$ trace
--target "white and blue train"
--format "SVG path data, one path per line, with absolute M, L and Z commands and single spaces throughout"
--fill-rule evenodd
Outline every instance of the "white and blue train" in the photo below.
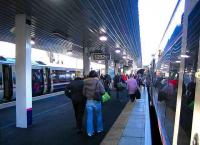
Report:
M 37 62 L 32 62 L 32 95 L 33 97 L 41 95 L 50 93 L 52 92 L 63 91 L 66 86 L 70 83 L 70 81 L 75 75 L 77 71 L 76 69 L 70 68 L 59 67 L 53 66 L 49 66 L 40 61 L 35 61 Z M 15 99 L 15 86 L 16 82 L 15 73 L 15 59 L 11 58 L 5 58 L 1 56 L 0 57 L 0 103 L 8 102 L 10 101 L 14 101 Z M 79 74 L 80 72 L 82 70 L 79 70 Z

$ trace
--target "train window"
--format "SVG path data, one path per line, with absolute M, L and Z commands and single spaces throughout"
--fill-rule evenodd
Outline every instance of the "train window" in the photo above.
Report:
M 155 85 L 157 92 L 157 109 L 159 113 L 160 120 L 162 127 L 163 129 L 164 127 L 169 142 L 172 144 L 175 118 L 176 103 L 177 99 L 178 81 L 178 74 L 180 66 L 179 61 L 179 57 L 181 53 L 181 38 L 180 38 L 175 41 L 175 43 L 167 52 L 162 59 L 162 63 L 160 64 L 159 65 L 159 71 L 157 72 L 157 76 L 156 80 Z
M 71 74 L 65 70 L 53 70 L 52 72 L 52 76 L 51 74 L 53 81 L 53 83 L 58 83 L 67 82 L 71 80 Z
M 199 47 L 200 27 L 200 11 L 199 6 L 200 8 L 200 2 L 198 2 L 198 3 L 190 14 L 188 18 L 187 42 L 186 52 L 186 55 L 190 56 L 188 57 L 190 58 L 185 58 L 185 64 L 183 82 L 182 88 L 183 86 L 181 106 L 180 119 L 179 125 L 178 140 L 178 145 L 186 145 L 190 144 L 191 130 L 192 126 L 193 112 L 195 93 L 196 81 L 195 76 L 195 72 L 197 72 L 197 67 L 198 57 Z

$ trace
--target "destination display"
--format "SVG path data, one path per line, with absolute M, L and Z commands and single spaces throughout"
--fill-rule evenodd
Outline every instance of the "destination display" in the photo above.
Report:
M 92 53 L 92 56 L 93 60 L 104 60 L 108 59 L 109 60 L 110 59 L 110 55 L 109 54 L 101 53 Z

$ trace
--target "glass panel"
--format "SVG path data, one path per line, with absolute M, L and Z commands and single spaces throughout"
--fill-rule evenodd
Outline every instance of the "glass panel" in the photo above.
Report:
M 162 91 L 165 92 L 166 96 L 164 101 L 165 107 L 165 115 L 164 124 L 166 131 L 166 133 L 168 137 L 171 144 L 172 144 L 174 127 L 175 118 L 176 104 L 177 98 L 178 82 L 179 74 L 180 62 L 178 57 L 180 56 L 181 52 L 181 41 L 182 43 L 181 36 L 175 44 L 174 44 L 171 52 L 170 61 L 169 76 L 167 80 L 167 84 L 163 87 Z
M 180 121 L 179 126 L 178 141 L 178 145 L 189 145 L 190 143 L 191 129 L 192 125 L 193 111 L 194 104 L 195 90 L 196 82 L 195 77 L 195 73 L 197 70 L 198 53 L 199 49 L 200 26 L 200 11 L 199 6 L 200 8 L 200 2 L 198 2 L 198 3 L 190 14 L 188 18 L 188 30 L 187 43 L 186 54 L 190 58 L 185 58 L 185 64 L 183 82 L 183 86 L 182 99 L 181 106 Z
M 178 80 L 180 64 L 179 57 L 181 53 L 181 37 L 182 26 L 177 26 L 174 32 L 179 28 L 180 30 L 178 34 L 177 32 L 177 36 L 176 39 L 173 39 L 173 43 L 171 44 L 169 49 L 167 50 L 163 56 L 160 61 L 161 62 L 158 66 L 157 77 L 155 84 L 157 91 L 158 96 L 157 101 L 157 106 L 160 119 L 161 127 L 162 125 L 164 135 L 167 139 L 170 145 L 171 144 L 172 144 L 175 118 L 176 102 L 177 98 Z

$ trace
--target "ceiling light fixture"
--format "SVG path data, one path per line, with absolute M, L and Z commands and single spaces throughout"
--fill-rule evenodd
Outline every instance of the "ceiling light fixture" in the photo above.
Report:
M 174 62 L 179 63 L 182 61 L 178 60 Z
M 32 40 L 30 41 L 31 45 L 34 45 L 36 43 Z
M 121 52 L 120 49 L 116 49 L 115 52 L 119 54 Z
M 189 58 L 191 56 L 187 55 L 181 55 L 182 58 Z
M 100 32 L 105 33 L 106 33 L 106 29 L 102 27 L 101 29 L 100 27 Z
M 107 41 L 108 37 L 107 39 L 107 36 L 103 35 L 99 37 L 99 40 L 104 42 Z

